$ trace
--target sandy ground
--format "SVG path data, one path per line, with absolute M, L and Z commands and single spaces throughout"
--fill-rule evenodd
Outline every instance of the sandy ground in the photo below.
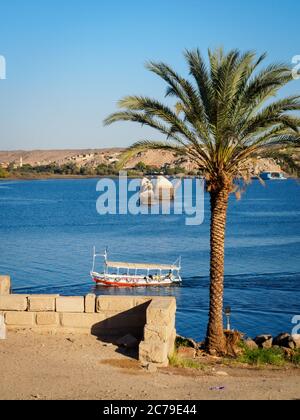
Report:
M 187 399 L 300 399 L 300 369 L 263 369 L 232 368 L 223 366 L 209 367 L 205 372 L 191 369 L 163 368 L 152 374 L 139 366 L 138 361 L 120 352 L 117 347 L 98 341 L 96 337 L 79 335 L 51 335 L 21 331 L 8 333 L 7 340 L 0 340 L 0 399 L 98 399 L 111 400 L 118 399 L 131 400 L 140 399 L 144 400 L 159 399 Z M 222 390 L 210 389 L 215 387 L 226 387 Z M 229 375 L 223 377 L 225 371 Z

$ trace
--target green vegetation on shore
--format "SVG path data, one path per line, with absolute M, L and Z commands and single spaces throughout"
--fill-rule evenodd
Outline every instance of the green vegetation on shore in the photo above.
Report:
M 245 347 L 242 354 L 236 360 L 241 363 L 246 363 L 246 364 L 259 366 L 266 365 L 282 366 L 288 361 L 284 351 L 282 348 L 270 348 L 268 349 L 264 348 L 250 349 Z
M 300 349 L 290 349 L 282 347 L 276 346 L 269 348 L 250 348 L 241 341 L 240 346 L 242 352 L 236 359 L 237 362 L 251 365 L 256 366 L 265 366 L 270 365 L 279 366 L 283 366 L 289 363 L 300 367 Z
M 193 359 L 188 359 L 180 357 L 175 351 L 169 358 L 169 360 L 170 366 L 175 367 L 185 368 L 189 368 L 193 369 L 202 370 L 204 369 L 204 365 L 197 360 Z
M 10 174 L 9 173 L 7 170 L 1 167 L 0 168 L 0 179 L 3 178 L 1 179 L 6 178 L 8 178 Z
M 300 350 L 294 350 L 289 353 L 280 348 L 271 348 L 267 349 L 265 348 L 251 349 L 244 347 L 242 352 L 239 356 L 230 358 L 226 357 L 219 360 L 211 360 L 209 361 L 202 358 L 202 363 L 200 358 L 188 358 L 182 357 L 175 351 L 169 358 L 170 366 L 174 367 L 187 368 L 201 370 L 210 365 L 221 364 L 228 366 L 235 366 L 238 364 L 249 365 L 249 366 L 262 368 L 270 366 L 279 367 L 291 366 L 300 367 Z
M 9 165 L 6 170 L 2 169 L 2 172 L 0 170 L 0 175 L 1 175 L 4 170 L 3 178 L 30 178 L 58 176 L 86 176 L 109 175 L 117 175 L 117 169 L 112 165 L 104 165 L 106 164 L 99 165 L 95 168 L 87 166 L 80 167 L 73 163 L 71 163 L 60 165 L 52 163 L 48 165 L 33 166 L 29 164 L 25 164 L 21 167 L 16 167 L 13 165 Z
M 33 166 L 25 163 L 22 167 L 16 167 L 11 164 L 5 169 L 0 166 L 0 178 L 32 178 L 49 177 L 72 176 L 80 176 L 84 177 L 95 176 L 116 176 L 119 174 L 119 170 L 115 164 L 100 164 L 96 167 L 88 166 L 82 166 L 80 167 L 74 163 L 69 163 L 61 165 L 53 163 L 47 165 Z M 136 166 L 128 171 L 128 176 L 138 176 L 136 177 L 147 175 L 169 175 L 169 176 L 181 174 L 192 175 L 196 175 L 196 172 L 186 172 L 185 168 L 179 166 L 171 167 L 167 165 L 159 168 L 154 166 L 147 165 L 143 162 L 139 162 Z
M 177 336 L 175 343 L 174 353 L 169 358 L 170 365 L 176 367 L 198 369 L 202 369 L 206 366 L 217 364 L 223 364 L 227 366 L 235 366 L 241 364 L 261 368 L 270 366 L 279 367 L 291 366 L 296 367 L 300 367 L 300 348 L 296 348 L 292 349 L 287 347 L 275 346 L 269 348 L 259 347 L 251 347 L 243 340 L 238 341 L 234 347 L 234 352 L 230 357 L 229 355 L 215 359 L 210 359 L 210 355 L 206 352 L 203 343 L 197 343 L 193 340 L 185 337 Z M 183 357 L 181 351 L 185 349 L 194 349 L 195 353 L 194 357 L 188 356 L 189 352 L 183 351 Z

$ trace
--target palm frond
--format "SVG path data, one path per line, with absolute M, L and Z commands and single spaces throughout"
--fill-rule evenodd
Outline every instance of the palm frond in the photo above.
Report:
M 141 96 L 127 96 L 118 103 L 122 110 L 111 115 L 104 121 L 106 125 L 119 121 L 131 121 L 152 127 L 165 136 L 166 142 L 145 141 L 136 143 L 126 153 L 130 153 L 151 148 L 178 149 L 178 153 L 184 153 L 202 169 L 210 183 L 210 188 L 219 188 L 224 180 L 233 182 L 234 178 L 240 176 L 242 167 L 247 160 L 261 153 L 274 153 L 278 147 L 299 146 L 300 118 L 300 95 L 293 95 L 278 100 L 274 99 L 279 90 L 292 80 L 291 68 L 287 64 L 277 63 L 258 69 L 266 57 L 265 53 L 257 57 L 254 51 L 241 52 L 237 50 L 226 52 L 222 48 L 214 51 L 208 51 L 208 62 L 203 58 L 199 50 L 186 50 L 184 54 L 189 70 L 189 78 L 183 77 L 165 63 L 148 62 L 147 68 L 166 82 L 166 96 L 172 96 L 177 100 L 174 108 L 152 98 Z

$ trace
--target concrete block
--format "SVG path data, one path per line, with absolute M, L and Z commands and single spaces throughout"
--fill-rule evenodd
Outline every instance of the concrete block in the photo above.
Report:
M 12 294 L 8 295 L 0 295 L 0 310 L 5 311 L 26 311 L 27 309 L 28 304 L 27 297 L 29 295 L 23 295 Z
M 108 311 L 123 312 L 127 310 L 132 309 L 135 305 L 135 301 L 134 303 L 135 298 L 131 296 L 99 296 L 96 300 L 96 310 L 97 312 Z
M 36 321 L 37 325 L 44 326 L 55 326 L 59 325 L 59 314 L 55 312 L 38 312 L 36 315 Z
M 152 324 L 146 324 L 144 330 L 144 339 L 146 342 L 151 341 L 159 341 L 168 342 L 169 339 L 173 331 L 173 327 L 164 326 Z
M 166 312 L 170 314 L 172 314 L 175 310 L 176 312 L 176 299 L 172 297 L 157 297 L 152 299 L 151 303 L 148 308 L 148 312 L 151 313 L 155 313 Z
M 176 329 L 174 328 L 168 340 L 168 356 L 170 356 L 174 353 L 175 349 L 175 343 L 177 334 L 176 333 Z
M 143 363 L 147 362 L 167 364 L 168 362 L 168 347 L 167 343 L 166 343 L 151 341 L 149 342 L 143 341 L 140 343 L 139 350 L 139 360 Z
M 103 314 L 99 314 L 75 313 L 62 313 L 61 315 L 60 313 L 61 321 L 61 325 L 62 327 L 73 328 L 82 328 L 86 329 L 91 330 L 92 327 L 101 322 L 105 320 L 105 316 Z
M 31 327 L 35 325 L 35 314 L 32 312 L 20 312 L 10 311 L 5 313 L 5 322 L 8 326 L 23 327 Z
M 176 305 L 176 299 L 171 297 L 164 298 L 158 297 L 160 298 L 153 298 L 153 299 L 147 309 L 147 324 L 160 325 L 174 327 L 175 323 Z
M 39 295 L 32 295 L 28 296 L 28 301 L 29 307 L 28 305 L 28 310 L 34 312 L 40 312 L 55 311 L 56 296 L 54 295 L 43 295 L 45 296 Z
M 88 313 L 95 313 L 96 307 L 96 295 L 94 294 L 87 294 L 85 297 L 85 312 Z
M 83 313 L 84 311 L 84 297 L 76 297 L 78 296 L 72 297 L 65 297 L 59 296 L 61 297 L 56 298 L 56 310 L 57 312 L 78 313 Z
M 147 303 L 150 304 L 152 299 L 151 297 L 146 297 L 148 296 L 144 297 L 142 296 L 140 297 L 138 296 L 134 298 L 134 304 L 135 308 L 137 306 L 143 305 Z
M 146 322 L 146 318 L 145 314 L 137 312 L 137 313 L 131 312 L 133 313 L 127 313 L 126 311 L 124 312 L 117 313 L 113 312 L 104 312 L 106 313 L 101 312 L 105 317 L 107 324 L 109 328 L 118 328 L 135 327 L 139 327 L 144 328 L 144 326 Z
M 1 275 L 0 278 L 0 295 L 9 295 L 10 293 L 11 283 L 10 276 L 6 275 Z
M 152 313 L 154 312 L 148 313 L 147 311 L 147 325 L 154 325 L 167 326 L 173 328 L 175 325 L 175 314 L 171 316 L 168 312 L 162 311 L 159 313 Z

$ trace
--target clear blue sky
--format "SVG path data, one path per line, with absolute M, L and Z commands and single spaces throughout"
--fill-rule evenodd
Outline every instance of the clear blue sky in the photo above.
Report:
M 0 80 L 0 149 L 72 148 L 125 146 L 152 133 L 131 123 L 122 123 L 104 128 L 102 122 L 105 116 L 116 109 L 116 101 L 125 94 L 145 94 L 162 98 L 165 85 L 143 67 L 146 60 L 163 60 L 173 65 L 177 70 L 186 74 L 186 69 L 182 56 L 183 49 L 198 47 L 204 52 L 208 49 L 222 45 L 226 48 L 254 49 L 260 52 L 268 51 L 268 61 L 285 61 L 289 63 L 294 55 L 300 55 L 299 29 L 300 3 L 295 0 L 223 0 L 114 0 L 1 0 L 0 15 L 0 55 L 5 56 L 7 63 L 7 80 Z M 300 92 L 300 79 L 288 87 L 288 92 Z

